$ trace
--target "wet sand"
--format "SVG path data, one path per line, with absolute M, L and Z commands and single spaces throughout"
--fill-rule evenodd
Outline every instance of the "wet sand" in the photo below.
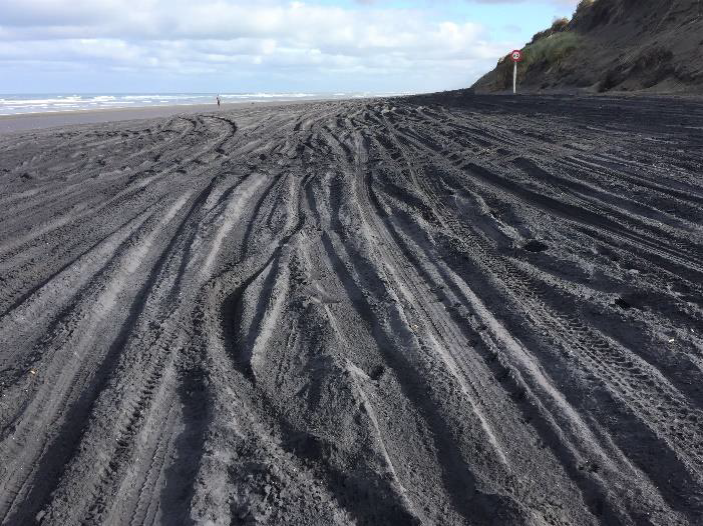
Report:
M 0 134 L 37 129 L 55 128 L 64 126 L 82 124 L 92 124 L 173 116 L 181 114 L 188 115 L 231 110 L 238 107 L 255 107 L 262 106 L 274 108 L 282 104 L 289 105 L 304 104 L 305 102 L 241 102 L 237 103 L 223 103 L 219 109 L 216 104 L 196 105 L 182 105 L 90 110 L 51 112 L 14 115 L 0 115 Z

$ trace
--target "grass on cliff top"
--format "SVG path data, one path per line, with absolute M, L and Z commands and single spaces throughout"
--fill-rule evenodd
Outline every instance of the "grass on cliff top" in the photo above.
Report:
M 563 31 L 538 40 L 524 48 L 524 63 L 526 66 L 543 61 L 549 64 L 553 64 L 558 62 L 567 56 L 577 48 L 581 41 L 581 37 L 573 32 L 567 31 Z

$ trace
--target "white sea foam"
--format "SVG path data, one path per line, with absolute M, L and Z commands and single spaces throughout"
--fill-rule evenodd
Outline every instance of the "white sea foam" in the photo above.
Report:
M 137 93 L 127 94 L 106 93 L 84 94 L 67 93 L 63 94 L 31 94 L 27 95 L 11 94 L 3 94 L 0 98 L 0 115 L 8 115 L 28 113 L 88 110 L 123 107 L 128 108 L 173 105 L 215 104 L 216 94 L 192 93 L 163 93 L 141 94 Z M 220 95 L 222 102 L 266 102 L 323 99 L 363 98 L 375 95 L 371 93 L 339 92 L 335 93 L 277 92 L 250 92 L 246 93 L 225 93 Z M 384 96 L 393 95 L 385 92 Z

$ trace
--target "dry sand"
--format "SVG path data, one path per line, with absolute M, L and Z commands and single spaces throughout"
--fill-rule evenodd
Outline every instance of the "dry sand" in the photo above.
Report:
M 145 120 L 16 133 L 0 137 L 0 516 L 2 524 L 286 524 L 571 525 L 618 524 L 694 525 L 703 523 L 703 229 L 703 106 L 693 100 L 452 96 L 254 107 Z

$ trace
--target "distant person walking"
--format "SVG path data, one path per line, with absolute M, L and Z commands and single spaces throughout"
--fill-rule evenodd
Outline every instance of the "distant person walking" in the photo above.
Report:
M 218 108 L 221 106 L 221 100 L 219 95 L 216 96 L 216 101 Z

